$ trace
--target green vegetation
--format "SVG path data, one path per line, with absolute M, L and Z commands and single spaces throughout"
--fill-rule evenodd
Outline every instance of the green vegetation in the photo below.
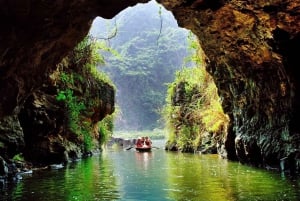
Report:
M 147 4 L 142 4 L 126 10 L 120 13 L 116 18 L 111 21 L 112 26 L 109 26 L 109 22 L 102 19 L 97 19 L 91 31 L 94 37 L 99 38 L 110 38 L 108 44 L 119 52 L 118 58 L 113 54 L 105 54 L 106 64 L 102 69 L 109 74 L 111 78 L 117 86 L 116 97 L 120 112 L 116 115 L 115 128 L 117 131 L 126 130 L 137 131 L 148 130 L 152 130 L 156 128 L 162 128 L 163 126 L 159 112 L 165 104 L 165 100 L 167 87 L 164 83 L 173 81 L 175 71 L 181 68 L 183 62 L 182 60 L 187 54 L 187 39 L 188 31 L 184 29 L 180 29 L 171 13 L 167 11 L 153 0 Z M 117 29 L 117 32 L 113 38 L 108 37 Z M 109 36 L 103 37 L 105 31 Z M 104 28 L 109 29 L 106 32 Z M 96 29 L 103 28 L 98 31 Z
M 112 132 L 114 127 L 113 123 L 114 115 L 107 115 L 103 120 L 98 123 L 99 137 L 100 144 L 102 145 L 109 140 L 113 133 Z
M 99 72 L 96 67 L 98 65 L 104 65 L 104 58 L 99 54 L 99 50 L 107 49 L 104 45 L 88 37 L 87 37 L 82 41 L 76 47 L 58 67 L 59 84 L 59 88 L 57 93 L 56 100 L 64 103 L 67 111 L 67 128 L 80 139 L 83 141 L 83 148 L 86 152 L 92 150 L 94 146 L 98 146 L 100 139 L 100 144 L 109 137 L 105 135 L 112 135 L 108 130 L 113 128 L 106 125 L 112 124 L 112 118 L 108 117 L 102 122 L 99 123 L 99 129 L 98 134 L 95 130 L 94 119 L 90 116 L 95 112 L 95 108 L 101 107 L 101 98 L 99 93 L 93 93 L 93 90 L 97 91 L 107 85 L 113 87 L 112 83 L 107 76 L 103 72 Z M 83 90 L 87 85 L 90 89 L 88 90 Z M 98 137 L 98 141 L 94 139 Z
M 175 143 L 182 151 L 190 151 L 197 150 L 204 143 L 204 136 L 211 135 L 216 135 L 220 136 L 226 127 L 227 117 L 223 113 L 217 91 L 212 79 L 205 70 L 202 61 L 202 54 L 197 40 L 192 40 L 192 34 L 186 30 L 179 29 L 176 22 L 172 21 L 172 17 L 161 7 L 154 2 L 152 2 L 144 6 L 140 5 L 139 8 L 132 8 L 129 12 L 124 11 L 114 19 L 113 24 L 118 33 L 114 34 L 113 38 L 109 37 L 108 43 L 120 53 L 119 57 L 107 55 L 106 59 L 108 64 L 103 68 L 111 77 L 117 87 L 117 92 L 116 96 L 118 105 L 120 109 L 116 117 L 116 122 L 114 135 L 130 138 L 143 135 L 150 135 L 155 128 L 163 128 L 160 112 L 165 105 L 167 105 L 163 111 L 168 127 L 168 138 L 170 143 Z M 95 27 L 107 27 L 107 21 L 95 21 Z M 99 36 L 104 30 L 99 31 L 99 34 L 92 30 L 94 37 L 104 38 Z M 193 53 L 188 56 L 188 38 L 190 38 L 190 48 Z M 174 82 L 174 73 L 178 71 Z M 183 100 L 176 100 L 178 95 Z M 135 27 L 135 31 L 131 31 L 132 27 Z M 130 132 L 125 132 L 122 130 L 130 130 Z M 166 82 L 171 83 L 167 87 Z M 111 29 L 107 33 L 112 33 Z M 183 61 L 182 62 L 182 58 L 187 58 Z
M 24 155 L 23 157 L 22 153 L 18 153 L 20 154 L 16 154 L 12 159 L 13 161 L 24 162 L 25 162 Z
M 73 91 L 74 90 L 68 89 L 64 90 L 59 91 L 56 99 L 59 101 L 63 101 L 65 102 L 69 113 L 68 118 L 69 116 L 69 128 L 70 128 L 72 132 L 79 134 L 80 134 L 81 130 L 80 128 L 82 127 L 81 122 L 80 115 L 82 111 L 86 109 L 85 103 L 81 101 L 80 101 L 78 97 L 74 96 Z
M 177 72 L 176 75 L 175 81 L 168 85 L 167 98 L 167 103 L 164 109 L 163 114 L 165 118 L 168 131 L 168 146 L 175 144 L 182 152 L 192 152 L 198 150 L 204 146 L 210 146 L 210 144 L 205 144 L 206 136 L 210 136 L 212 141 L 217 140 L 224 134 L 228 121 L 228 117 L 223 112 L 217 92 L 217 89 L 211 76 L 205 70 L 203 62 L 203 54 L 197 40 L 192 39 L 190 45 L 191 49 L 195 51 L 191 56 L 186 59 L 186 62 L 194 62 L 195 66 L 191 68 L 182 67 L 184 68 Z

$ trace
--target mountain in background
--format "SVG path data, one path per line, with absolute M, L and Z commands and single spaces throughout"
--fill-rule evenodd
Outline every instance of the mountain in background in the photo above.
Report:
M 110 20 L 106 20 L 101 18 L 95 18 L 89 34 L 98 39 L 113 37 L 106 41 L 108 46 L 117 51 L 121 55 L 118 57 L 107 54 L 104 55 L 106 64 L 98 69 L 107 72 L 117 87 L 116 100 L 120 110 L 115 122 L 115 130 L 144 130 L 153 129 L 162 126 L 161 118 L 159 112 L 165 104 L 165 100 L 167 87 L 166 84 L 173 81 L 175 72 L 182 67 L 184 58 L 188 55 L 188 39 L 189 31 L 178 27 L 177 23 L 172 14 L 154 1 L 144 4 L 138 4 L 137 6 L 129 8 L 119 14 L 114 18 Z

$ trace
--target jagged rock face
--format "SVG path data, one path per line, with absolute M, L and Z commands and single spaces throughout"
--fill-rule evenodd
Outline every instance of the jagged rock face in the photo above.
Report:
M 70 151 L 72 150 L 68 150 L 66 145 L 68 141 L 64 140 L 68 138 L 66 134 L 64 138 L 62 137 L 65 133 L 64 124 L 65 118 L 65 114 L 64 107 L 61 106 L 55 98 L 56 94 L 55 87 L 48 86 L 40 89 L 34 92 L 26 101 L 19 115 L 19 119 L 21 124 L 24 131 L 24 139 L 26 146 L 24 151 L 24 155 L 26 160 L 35 162 L 44 163 L 56 163 L 64 161 L 64 152 Z
M 299 83 L 296 79 L 296 67 L 300 65 L 297 56 L 297 47 L 300 43 L 300 17 L 299 9 L 300 1 L 224 1 L 220 0 L 210 1 L 206 0 L 184 1 L 160 0 L 166 7 L 173 12 L 180 25 L 193 31 L 198 37 L 209 61 L 208 70 L 214 78 L 220 95 L 223 99 L 223 107 L 226 113 L 230 115 L 232 126 L 225 144 L 230 158 L 234 158 L 236 154 L 241 161 L 254 164 L 261 163 L 268 165 L 278 164 L 279 159 L 299 152 L 299 127 L 296 122 L 299 115 Z M 295 160 L 300 160 L 298 155 Z
M 12 158 L 15 154 L 19 153 L 24 147 L 25 145 L 24 141 L 23 130 L 18 120 L 18 119 L 17 115 L 10 115 L 12 116 L 7 116 L 2 119 L 0 123 L 0 150 L 1 156 L 2 156 L 6 159 Z
M 138 1 L 134 0 L 119 1 L 119 0 L 102 1 L 94 0 L 84 0 L 68 2 L 62 1 L 43 1 L 21 0 L 11 1 L 5 0 L 0 2 L 0 24 L 1 22 L 0 39 L 0 94 L 5 95 L 0 97 L 0 117 L 11 114 L 20 108 L 16 107 L 21 104 L 31 91 L 39 86 L 47 76 L 45 72 L 49 69 L 53 69 L 68 52 L 73 49 L 78 42 L 81 41 L 88 32 L 93 19 L 98 15 L 107 18 L 111 18 L 126 7 L 135 5 Z M 140 0 L 141 3 L 146 0 Z
M 299 82 L 296 78 L 296 67 L 300 65 L 297 56 L 297 48 L 300 44 L 299 26 L 300 27 L 299 0 L 244 1 L 206 0 L 159 0 L 165 7 L 173 12 L 180 26 L 190 29 L 198 36 L 209 63 L 208 68 L 216 83 L 223 101 L 223 109 L 231 117 L 231 126 L 225 142 L 227 152 L 229 159 L 237 157 L 242 161 L 249 163 L 263 163 L 267 165 L 278 164 L 281 157 L 290 156 L 299 161 L 300 128 L 297 124 L 300 111 L 299 91 L 300 87 Z M 0 117 L 19 111 L 18 107 L 33 89 L 41 83 L 47 68 L 51 68 L 88 32 L 90 23 L 96 15 L 110 17 L 130 5 L 133 5 L 139 1 L 104 1 L 88 0 L 68 2 L 62 1 L 20 1 L 2 1 L 0 5 L 1 11 L 0 17 L 2 26 L 0 33 L 0 93 L 6 95 L 0 97 Z
M 55 69 L 57 64 L 74 48 L 76 44 L 84 38 L 88 32 L 91 24 L 94 18 L 99 15 L 106 18 L 111 18 L 126 7 L 135 5 L 138 1 L 134 0 L 119 1 L 117 0 L 104 1 L 92 0 L 85 0 L 69 2 L 59 1 L 43 1 L 19 0 L 13 1 L 5 0 L 0 2 L 0 21 L 1 25 L 0 34 L 0 120 L 0 155 L 7 157 L 11 157 L 15 154 L 20 152 L 24 147 L 24 134 L 17 117 L 26 99 L 32 95 L 48 78 L 48 73 Z M 107 104 L 106 108 L 99 109 L 94 114 L 93 120 L 104 118 L 106 110 L 111 106 Z M 39 123 L 28 122 L 30 125 Z M 36 119 L 30 119 L 32 122 Z
M 18 118 L 23 129 L 25 145 L 24 154 L 25 159 L 34 163 L 35 164 L 44 164 L 59 163 L 79 158 L 81 158 L 85 151 L 83 146 L 84 142 L 82 138 L 83 136 L 75 134 L 70 128 L 69 113 L 71 112 L 65 102 L 58 101 L 57 98 L 58 91 L 63 89 L 61 87 L 62 83 L 59 77 L 60 73 L 65 73 L 65 71 L 61 72 L 57 70 L 52 73 L 47 81 L 37 90 L 28 97 L 19 114 Z M 114 88 L 107 84 L 101 83 L 91 77 L 85 76 L 82 72 L 84 78 L 81 82 L 77 81 L 76 85 L 72 84 L 68 87 L 72 88 L 75 93 L 84 100 L 87 100 L 94 103 L 86 106 L 86 111 L 81 117 L 91 122 L 92 128 L 96 127 L 97 123 L 103 119 L 106 115 L 114 113 Z M 95 143 L 94 150 L 99 149 L 99 137 L 96 129 L 90 132 Z M 75 72 L 75 69 L 67 69 L 71 72 Z

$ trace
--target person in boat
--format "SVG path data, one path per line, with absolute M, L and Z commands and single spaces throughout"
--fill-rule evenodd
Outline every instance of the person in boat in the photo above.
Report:
M 145 147 L 146 145 L 146 141 L 145 137 L 142 137 L 141 141 L 142 145 L 142 147 Z
M 142 138 L 140 136 L 137 140 L 136 145 L 138 147 L 142 147 L 143 145 Z
M 146 146 L 151 146 L 152 144 L 152 143 L 151 139 L 147 136 L 145 138 L 145 142 Z

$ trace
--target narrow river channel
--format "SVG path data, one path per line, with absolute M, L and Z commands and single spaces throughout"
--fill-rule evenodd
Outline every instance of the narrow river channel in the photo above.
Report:
M 167 152 L 162 147 L 149 153 L 141 153 L 137 152 L 133 149 L 127 151 L 122 149 L 108 149 L 98 155 L 69 164 L 63 168 L 55 170 L 48 170 L 36 171 L 29 175 L 24 175 L 22 179 L 17 182 L 13 185 L 6 185 L 1 189 L 0 200 L 27 201 L 72 201 L 113 200 L 136 201 L 165 201 L 169 200 L 176 201 L 283 201 L 299 201 L 300 195 L 300 181 L 287 178 L 277 173 L 258 169 L 221 159 L 216 155 L 185 154 L 181 153 Z

